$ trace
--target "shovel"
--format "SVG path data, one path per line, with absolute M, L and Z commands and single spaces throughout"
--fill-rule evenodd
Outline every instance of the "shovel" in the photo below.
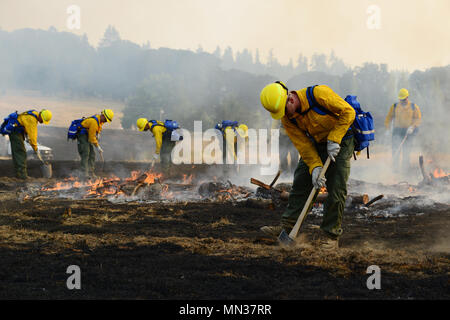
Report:
M 40 167 L 41 169 L 42 174 L 44 178 L 48 178 L 48 179 L 52 177 L 52 165 L 50 163 L 46 162 L 42 162 Z
M 406 133 L 398 148 L 397 149 L 394 154 L 394 157 L 396 157 L 400 151 L 402 147 L 402 146 L 406 140 L 408 136 L 408 133 Z
M 281 245 L 287 246 L 291 246 L 294 242 L 303 221 L 307 213 L 311 203 L 315 196 L 318 191 L 315 187 L 313 187 L 300 215 L 299 216 L 294 226 L 289 234 L 283 229 L 279 235 L 278 240 Z M 330 157 L 328 157 L 318 178 L 323 178 L 329 166 L 331 161 Z
M 103 155 L 103 152 L 99 152 L 99 155 L 102 163 L 101 166 L 100 172 L 103 174 L 104 174 L 104 170 L 105 162 Z
M 36 155 L 39 160 L 40 160 L 41 164 L 40 166 L 41 172 L 44 178 L 51 178 L 52 176 L 52 165 L 45 161 L 43 159 L 38 149 L 36 152 Z

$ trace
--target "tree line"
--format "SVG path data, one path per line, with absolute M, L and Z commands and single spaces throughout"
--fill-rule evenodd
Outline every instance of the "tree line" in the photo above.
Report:
M 54 27 L 47 30 L 24 29 L 8 32 L 0 30 L 0 93 L 10 89 L 37 90 L 46 95 L 62 95 L 70 98 L 91 97 L 120 100 L 126 103 L 122 124 L 124 128 L 132 128 L 137 117 L 143 116 L 156 119 L 174 118 L 187 128 L 192 128 L 194 120 L 203 120 L 205 126 L 213 126 L 216 121 L 223 119 L 236 119 L 255 128 L 270 126 L 270 119 L 260 106 L 259 93 L 265 84 L 281 79 L 293 90 L 316 84 L 327 84 L 343 97 L 349 94 L 357 95 L 364 110 L 372 112 L 377 128 L 381 130 L 388 109 L 396 100 L 398 90 L 403 87 L 408 88 L 412 100 L 421 107 L 425 122 L 446 120 L 450 98 L 450 66 L 432 68 L 425 71 L 406 72 L 389 70 L 387 65 L 368 62 L 361 66 L 350 67 L 332 53 L 328 56 L 324 54 L 315 54 L 309 59 L 300 53 L 295 64 L 291 61 L 285 65 L 280 64 L 271 50 L 266 63 L 262 63 L 258 51 L 253 54 L 247 49 L 234 53 L 230 46 L 223 50 L 219 47 L 212 53 L 207 53 L 200 47 L 195 51 L 164 48 L 152 49 L 149 42 L 142 45 L 121 39 L 119 32 L 110 25 L 106 30 L 97 48 L 90 45 L 86 35 L 79 36 L 69 32 L 58 32 Z

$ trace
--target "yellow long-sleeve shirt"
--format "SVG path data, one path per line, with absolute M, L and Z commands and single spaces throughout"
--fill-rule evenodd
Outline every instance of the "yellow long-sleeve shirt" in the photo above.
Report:
M 281 120 L 283 125 L 291 140 L 299 152 L 304 162 L 308 165 L 310 174 L 315 167 L 324 166 L 313 143 L 307 135 L 308 134 L 318 143 L 324 143 L 329 140 L 340 144 L 347 131 L 355 119 L 355 111 L 349 104 L 326 85 L 319 85 L 314 88 L 314 97 L 318 103 L 329 111 L 336 115 L 336 117 L 327 114 L 323 116 L 312 110 L 303 115 L 296 113 L 291 119 L 294 119 L 297 125 L 293 124 L 286 114 Z M 299 112 L 304 112 L 310 108 L 306 94 L 307 87 L 296 92 L 300 102 L 300 108 Z
M 96 147 L 98 147 L 98 140 L 97 138 L 102 129 L 102 123 L 100 120 L 101 115 L 95 115 L 95 116 L 98 120 L 98 122 L 94 119 L 91 117 L 87 118 L 81 122 L 81 126 L 87 129 L 88 135 L 88 141 Z
M 398 102 L 394 112 L 394 103 L 390 108 L 385 120 L 385 127 L 389 130 L 392 120 L 394 120 L 394 128 L 407 128 L 411 126 L 418 127 L 421 122 L 421 113 L 419 107 L 414 103 L 414 111 L 411 106 L 412 102 L 408 101 L 408 103 L 404 105 Z
M 164 122 L 158 121 L 156 122 L 161 125 L 154 125 L 151 131 L 154 137 L 156 145 L 156 149 L 155 152 L 156 154 L 160 154 L 160 151 L 162 146 L 162 142 L 163 132 L 164 134 L 167 130 L 168 129 L 164 127 Z M 150 126 L 153 124 L 149 123 Z
M 35 152 L 36 151 L 38 150 L 37 145 L 37 140 L 38 130 L 37 128 L 38 122 L 37 118 L 32 115 L 24 113 L 22 113 L 17 118 L 19 123 L 24 127 L 25 133 L 28 138 L 28 142 Z M 39 116 L 39 112 L 35 111 L 33 111 L 33 115 L 34 113 L 37 117 Z

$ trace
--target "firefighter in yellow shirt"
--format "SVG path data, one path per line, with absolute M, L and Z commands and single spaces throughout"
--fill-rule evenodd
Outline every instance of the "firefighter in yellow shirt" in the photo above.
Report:
M 385 121 L 385 126 L 388 131 L 392 127 L 392 147 L 393 167 L 397 170 L 399 169 L 400 157 L 402 157 L 402 168 L 406 173 L 409 168 L 409 160 L 412 143 L 421 122 L 421 113 L 419 107 L 409 100 L 409 91 L 403 87 L 399 92 L 398 96 L 399 102 L 394 104 L 390 108 Z
M 223 163 L 222 166 L 222 173 L 224 177 L 228 177 L 230 174 L 239 172 L 239 166 L 241 159 L 238 159 L 238 155 L 242 153 L 245 157 L 248 144 L 249 137 L 248 136 L 248 126 L 242 123 L 240 124 L 236 121 L 227 120 L 223 120 L 215 125 L 215 129 L 220 131 L 223 139 L 222 150 Z M 231 166 L 236 164 L 235 169 L 237 171 L 233 170 Z M 242 140 L 243 143 L 238 143 L 238 138 Z
M 320 227 L 322 233 L 320 241 L 321 247 L 326 250 L 333 250 L 338 248 L 338 240 L 343 231 L 341 227 L 345 202 L 347 194 L 347 183 L 350 173 L 350 162 L 355 146 L 355 138 L 350 127 L 354 121 L 356 112 L 349 104 L 326 85 L 319 85 L 302 89 L 297 91 L 289 91 L 283 83 L 278 81 L 263 88 L 260 95 L 261 103 L 266 110 L 270 112 L 273 119 L 280 119 L 283 126 L 292 142 L 300 154 L 301 158 L 295 171 L 293 185 L 289 195 L 288 206 L 281 218 L 281 224 L 277 226 L 265 226 L 260 229 L 267 235 L 277 238 L 283 229 L 289 233 L 293 227 L 308 198 L 313 186 L 317 189 L 327 186 L 328 196 L 324 204 L 324 211 L 322 223 Z M 328 156 L 332 161 L 324 178 L 319 177 Z
M 52 117 L 51 111 L 44 109 L 39 112 L 35 110 L 31 110 L 20 114 L 14 113 L 10 114 L 4 121 L 1 127 L 0 131 L 3 135 L 8 134 L 10 138 L 12 158 L 15 170 L 16 177 L 23 179 L 28 179 L 27 170 L 27 156 L 24 142 L 26 138 L 39 160 L 43 161 L 38 149 L 37 142 L 38 131 L 37 127 L 38 123 L 48 124 Z
M 95 171 L 95 155 L 94 146 L 97 150 L 102 160 L 103 158 L 103 150 L 99 144 L 98 140 L 98 136 L 102 130 L 102 124 L 113 121 L 114 113 L 111 109 L 104 109 L 101 113 L 84 119 L 81 123 L 81 127 L 77 135 L 77 139 L 78 151 L 81 158 L 81 170 L 83 178 L 96 178 Z
M 149 120 L 145 118 L 139 118 L 136 123 L 139 131 L 148 131 L 152 132 L 155 140 L 156 146 L 155 152 L 153 155 L 153 161 L 160 161 L 162 170 L 167 174 L 170 173 L 167 171 L 171 168 L 172 160 L 171 153 L 177 142 L 184 138 L 176 131 L 179 127 L 177 121 L 167 120 L 164 122 L 156 120 Z

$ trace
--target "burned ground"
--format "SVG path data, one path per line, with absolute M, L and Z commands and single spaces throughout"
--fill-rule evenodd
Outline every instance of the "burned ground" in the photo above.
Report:
M 410 208 L 411 214 L 394 217 L 362 217 L 358 212 L 348 211 L 344 218 L 345 232 L 341 240 L 341 249 L 336 253 L 324 253 L 314 245 L 315 229 L 311 227 L 320 223 L 321 217 L 313 214 L 308 216 L 302 228 L 301 241 L 294 249 L 282 249 L 276 241 L 263 237 L 259 230 L 260 226 L 278 224 L 282 208 L 273 210 L 249 207 L 241 203 L 204 201 L 144 203 L 140 202 L 114 203 L 105 199 L 74 200 L 60 199 L 32 199 L 19 201 L 15 189 L 1 192 L 0 223 L 0 254 L 2 261 L 0 272 L 0 298 L 17 299 L 92 299 L 96 298 L 153 299 L 396 299 L 449 299 L 450 249 L 449 226 L 450 206 L 443 204 L 431 205 L 428 210 Z M 82 290 L 67 290 L 66 285 L 68 265 L 79 265 L 82 273 Z M 381 290 L 368 290 L 366 268 L 377 264 L 381 269 Z

